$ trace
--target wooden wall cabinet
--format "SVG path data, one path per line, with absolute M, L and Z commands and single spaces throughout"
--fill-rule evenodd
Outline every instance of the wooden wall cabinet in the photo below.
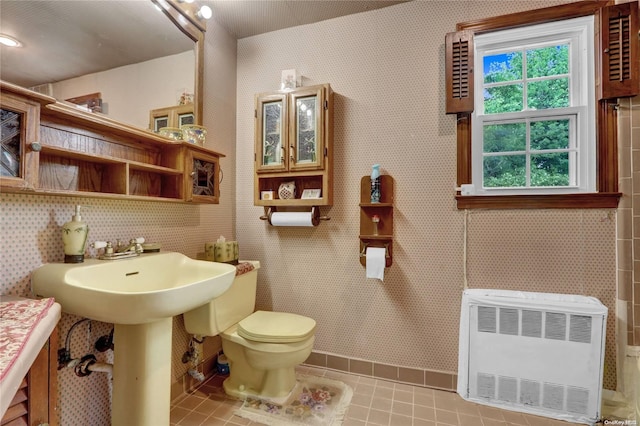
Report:
M 360 219 L 360 263 L 366 267 L 366 247 L 384 247 L 387 249 L 386 258 L 386 267 L 390 267 L 393 262 L 393 215 L 394 183 L 392 176 L 388 175 L 381 175 L 380 180 L 381 198 L 379 203 L 371 203 L 370 191 L 371 187 L 371 180 L 370 176 L 365 176 L 361 178 Z M 374 215 L 379 221 L 374 225 Z
M 1 133 L 0 172 L 0 186 L 4 188 L 13 188 L 19 190 L 33 190 L 36 186 L 37 182 L 34 178 L 33 170 L 36 166 L 34 161 L 37 156 L 32 149 L 32 144 L 37 142 L 39 138 L 40 103 L 34 100 L 29 100 L 10 93 L 3 93 L 0 97 L 0 118 L 2 129 Z
M 265 206 L 310 206 L 333 205 L 333 93 L 329 84 L 298 88 L 290 91 L 273 92 L 258 94 L 255 99 L 255 146 L 254 161 L 255 165 L 254 204 Z M 295 181 L 296 191 L 295 198 L 280 199 L 278 193 L 281 183 Z M 319 198 L 302 198 L 304 189 L 313 189 L 320 190 Z M 262 196 L 265 191 L 272 191 L 273 197 Z
M 184 141 L 173 141 L 150 132 L 116 122 L 103 115 L 83 112 L 64 104 L 58 103 L 54 99 L 1 81 L 2 96 L 0 103 L 3 109 L 19 111 L 21 120 L 21 174 L 17 177 L 2 177 L 0 183 L 1 189 L 5 191 L 22 192 L 26 191 L 42 194 L 77 195 L 106 198 L 133 199 L 176 202 L 219 203 L 219 160 L 224 155 Z M 208 172 L 205 188 L 202 171 L 199 175 L 201 179 L 194 181 L 196 160 L 207 163 L 200 168 Z
M 185 104 L 187 105 L 182 105 L 167 107 L 156 109 L 150 111 L 149 127 L 153 132 L 158 133 L 160 128 L 165 127 L 172 127 L 179 128 L 183 125 L 191 124 L 195 124 L 194 105 L 192 104 Z

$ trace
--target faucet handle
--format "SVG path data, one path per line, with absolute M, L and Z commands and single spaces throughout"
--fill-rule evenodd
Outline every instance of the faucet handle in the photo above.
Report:
M 107 241 L 95 241 L 89 246 L 95 249 L 103 249 L 104 247 L 104 254 L 112 254 L 114 251 L 113 247 L 111 242 Z
M 107 247 L 107 242 L 105 241 L 96 241 L 91 244 L 91 246 L 92 248 L 99 249 Z
M 130 244 L 134 246 L 134 251 L 139 254 L 143 252 L 142 243 L 144 243 L 145 239 L 142 237 L 137 237 L 139 238 L 132 239 L 130 242 Z

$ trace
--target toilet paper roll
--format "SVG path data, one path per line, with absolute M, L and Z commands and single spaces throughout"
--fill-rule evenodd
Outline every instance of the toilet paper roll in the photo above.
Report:
M 366 278 L 374 278 L 383 281 L 384 277 L 384 271 L 386 264 L 386 249 L 378 247 L 367 247 L 366 252 Z
M 301 227 L 305 226 L 307 227 L 314 226 L 313 221 L 313 217 L 312 212 L 275 212 L 271 214 L 271 225 L 276 226 L 294 226 Z

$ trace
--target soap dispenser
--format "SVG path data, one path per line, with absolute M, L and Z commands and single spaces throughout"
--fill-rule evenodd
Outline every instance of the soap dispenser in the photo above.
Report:
M 88 227 L 86 223 L 81 220 L 80 210 L 81 206 L 77 204 L 75 212 L 71 220 L 62 226 L 62 239 L 64 247 L 64 252 L 65 256 L 64 261 L 66 263 L 80 263 L 84 262 L 84 255 L 88 234 Z

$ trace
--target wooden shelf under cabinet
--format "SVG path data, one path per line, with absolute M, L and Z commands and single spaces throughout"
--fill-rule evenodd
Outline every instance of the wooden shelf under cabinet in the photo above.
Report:
M 43 191 L 54 192 L 79 192 L 126 195 L 176 199 L 182 199 L 181 190 L 183 171 L 166 167 L 108 156 L 103 156 L 81 152 L 54 146 L 43 145 L 40 152 L 38 188 Z
M 381 199 L 381 203 L 371 203 L 370 199 L 371 180 L 370 176 L 364 176 L 361 180 L 360 224 L 360 263 L 366 267 L 366 259 L 363 255 L 366 251 L 366 247 L 386 247 L 387 250 L 386 267 L 390 267 L 393 262 L 393 200 L 394 196 L 393 192 L 394 188 L 393 179 L 390 175 L 380 175 Z M 378 216 L 380 220 L 377 226 L 378 230 L 377 234 L 374 234 L 373 216 Z

